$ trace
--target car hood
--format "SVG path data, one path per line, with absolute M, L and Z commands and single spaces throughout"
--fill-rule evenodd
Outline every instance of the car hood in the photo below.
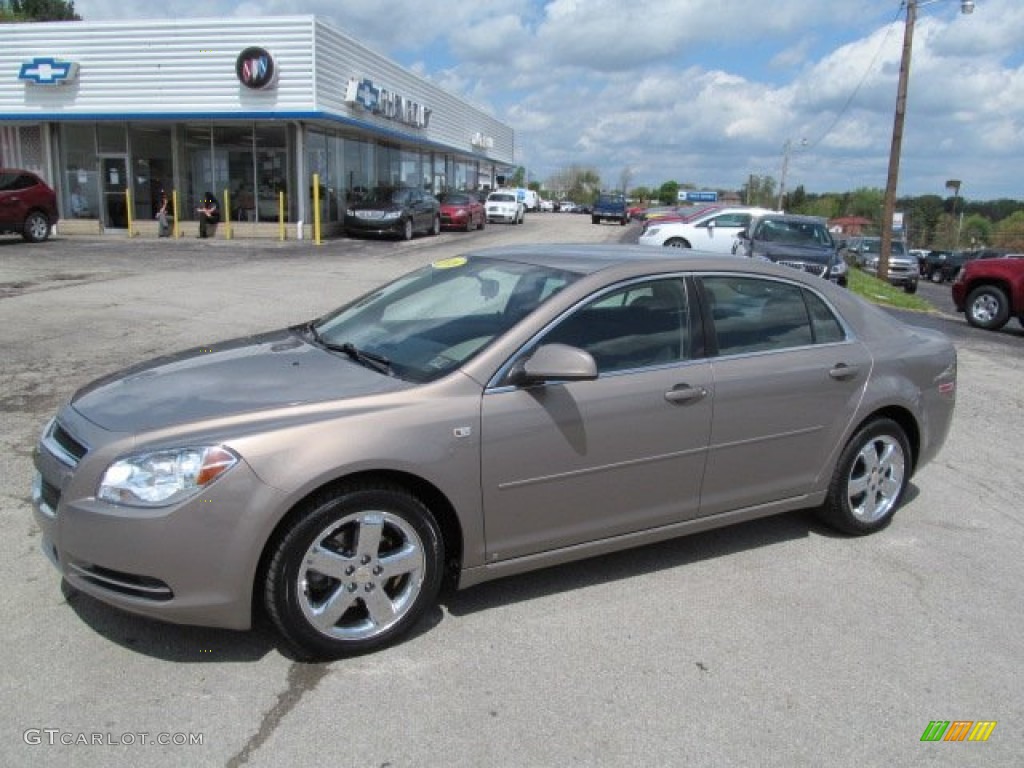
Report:
M 380 211 L 384 212 L 389 211 L 399 211 L 403 210 L 403 206 L 397 203 L 380 201 L 361 201 L 350 203 L 347 207 L 351 210 Z
M 773 261 L 786 260 L 794 260 L 813 263 L 824 264 L 830 263 L 834 257 L 834 251 L 830 249 L 824 249 L 819 247 L 788 244 L 771 243 L 766 245 L 758 245 L 755 249 L 755 256 L 766 258 Z
M 130 433 L 268 409 L 401 390 L 413 385 L 361 366 L 340 353 L 329 352 L 306 341 L 293 330 L 284 330 L 258 336 L 238 339 L 162 357 L 97 380 L 75 393 L 70 405 L 85 418 L 107 430 Z

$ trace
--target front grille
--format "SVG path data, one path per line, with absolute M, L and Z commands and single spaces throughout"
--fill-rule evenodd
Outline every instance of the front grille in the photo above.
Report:
M 779 260 L 776 263 L 812 274 L 821 277 L 825 277 L 828 270 L 828 266 L 815 263 L 811 263 L 799 261 L 785 260 Z
M 81 578 L 101 588 L 129 596 L 153 601 L 164 602 L 173 599 L 173 590 L 162 580 L 146 576 L 117 571 L 92 564 L 78 563 L 69 563 L 69 569 Z

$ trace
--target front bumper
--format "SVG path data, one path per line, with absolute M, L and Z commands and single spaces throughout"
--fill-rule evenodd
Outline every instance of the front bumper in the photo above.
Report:
M 132 508 L 110 504 L 95 498 L 95 486 L 108 461 L 86 456 L 76 468 L 50 450 L 45 439 L 34 454 L 37 474 L 33 487 L 33 515 L 42 533 L 41 548 L 69 584 L 103 602 L 130 612 L 175 623 L 246 629 L 251 627 L 254 580 L 262 551 L 285 503 L 282 493 L 261 482 L 243 460 L 197 495 L 171 506 L 159 508 Z
M 402 218 L 389 219 L 371 218 L 365 218 L 346 216 L 344 220 L 344 228 L 346 233 L 353 234 L 380 235 L 399 235 L 403 233 L 404 223 Z

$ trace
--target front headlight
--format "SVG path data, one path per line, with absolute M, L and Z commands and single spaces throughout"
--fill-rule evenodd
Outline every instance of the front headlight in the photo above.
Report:
M 833 264 L 831 268 L 830 273 L 835 276 L 839 276 L 847 273 L 848 269 L 846 263 L 842 259 Z
M 389 220 L 400 218 L 402 214 L 401 211 L 387 211 L 382 214 L 382 219 Z
M 152 452 L 126 457 L 111 464 L 104 473 L 97 492 L 97 498 L 113 503 L 130 506 L 155 507 L 170 505 L 198 492 L 240 461 L 238 456 L 224 446 L 200 446 Z
M 644 232 L 642 236 L 648 237 L 652 237 L 658 234 L 659 230 L 659 227 L 652 227 Z

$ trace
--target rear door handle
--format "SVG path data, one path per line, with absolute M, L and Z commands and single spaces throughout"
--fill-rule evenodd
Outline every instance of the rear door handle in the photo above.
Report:
M 704 398 L 707 394 L 706 388 L 702 387 L 692 387 L 688 385 L 682 384 L 677 386 L 665 393 L 665 399 L 671 403 L 683 403 L 696 401 Z
M 829 370 L 829 374 L 832 379 L 843 380 L 853 378 L 859 374 L 859 366 L 851 366 L 844 363 L 839 363 Z

